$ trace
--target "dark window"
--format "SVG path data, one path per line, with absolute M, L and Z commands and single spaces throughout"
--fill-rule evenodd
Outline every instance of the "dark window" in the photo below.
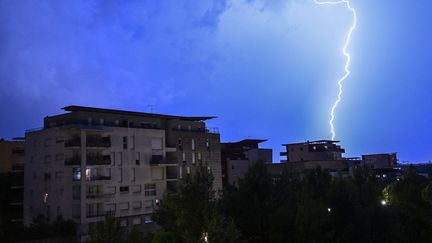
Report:
M 124 138 L 123 136 L 123 148 L 126 149 L 128 148 L 128 143 L 126 135 Z
M 128 193 L 129 191 L 129 186 L 121 186 L 120 189 L 120 193 Z
M 44 180 L 50 180 L 51 178 L 51 174 L 49 173 L 44 173 Z

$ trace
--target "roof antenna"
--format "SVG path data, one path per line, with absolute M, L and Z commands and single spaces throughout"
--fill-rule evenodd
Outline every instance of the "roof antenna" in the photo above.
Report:
M 155 105 L 151 104 L 147 105 L 148 109 L 149 107 L 150 113 L 154 113 L 154 111 Z

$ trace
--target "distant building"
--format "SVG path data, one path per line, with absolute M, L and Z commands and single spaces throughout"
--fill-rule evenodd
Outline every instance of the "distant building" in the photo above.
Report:
M 311 161 L 319 161 L 342 160 L 342 154 L 346 151 L 338 145 L 339 141 L 323 140 L 316 141 L 309 141 L 301 143 L 283 144 L 286 148 L 286 152 L 281 152 L 279 155 L 288 157 L 286 160 L 280 162 L 288 162 Z
M 190 117 L 75 106 L 62 108 L 68 113 L 44 118 L 44 128 L 29 130 L 26 134 L 26 149 L 24 219 L 28 225 L 35 216 L 44 215 L 50 222 L 60 215 L 65 219 L 71 219 L 78 223 L 81 235 L 85 236 L 94 223 L 103 220 L 107 212 L 119 218 L 122 227 L 134 227 L 151 228 L 151 213 L 160 201 L 164 192 L 174 188 L 179 178 L 189 173 L 193 173 L 198 164 L 203 164 L 212 172 L 215 178 L 214 186 L 217 191 L 222 188 L 220 153 L 220 136 L 217 129 L 206 128 L 205 121 L 215 117 Z
M 299 143 L 283 144 L 287 151 L 279 153 L 282 156 L 286 156 L 286 160 L 282 160 L 279 164 L 274 163 L 267 166 L 268 170 L 273 174 L 280 174 L 285 169 L 286 169 L 298 172 L 302 172 L 315 169 L 319 167 L 324 170 L 335 176 L 338 175 L 345 176 L 349 175 L 354 167 L 361 164 L 360 160 L 356 158 L 344 158 L 342 154 L 346 151 L 338 145 L 339 141 L 325 140 L 319 140 L 317 141 L 310 141 Z
M 250 139 L 246 139 L 236 142 L 229 142 L 221 143 L 222 165 L 222 177 L 224 185 L 233 185 L 238 184 L 238 180 L 242 178 L 249 168 L 251 164 L 259 160 L 263 161 L 265 163 L 272 163 L 272 149 L 259 148 L 259 144 L 268 140 Z
M 365 166 L 367 166 L 373 169 L 382 169 L 393 168 L 397 166 L 397 153 L 385 153 L 381 154 L 376 154 L 364 155 L 362 156 L 362 160 Z
M 2 139 L 0 141 L 0 174 L 8 181 L 3 181 L 9 184 L 9 192 L 3 192 L 2 198 L 8 196 L 8 202 L 7 209 L 4 210 L 8 215 L 11 218 L 12 222 L 21 223 L 23 219 L 23 208 L 24 174 L 24 142 L 22 138 L 16 138 L 16 139 L 9 141 Z

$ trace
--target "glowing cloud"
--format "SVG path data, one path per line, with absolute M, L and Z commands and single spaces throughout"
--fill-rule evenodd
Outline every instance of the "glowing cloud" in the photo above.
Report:
M 357 21 L 357 14 L 355 9 L 351 7 L 349 0 L 331 1 L 322 1 L 314 0 L 316 4 L 321 5 L 327 5 L 346 4 L 346 7 L 352 12 L 353 16 L 353 23 L 348 32 L 345 43 L 343 47 L 343 54 L 345 55 L 346 59 L 345 69 L 345 73 L 338 81 L 339 90 L 337 98 L 331 109 L 331 117 L 329 121 L 332 137 L 331 139 L 334 140 L 336 135 L 334 127 L 335 111 L 338 105 L 341 101 L 342 96 L 343 92 L 343 83 L 349 76 L 351 72 L 349 68 L 351 61 L 351 55 L 346 51 L 350 43 L 352 34 L 356 27 Z

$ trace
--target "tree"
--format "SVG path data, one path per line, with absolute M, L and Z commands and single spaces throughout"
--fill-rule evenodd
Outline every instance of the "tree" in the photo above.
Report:
M 177 242 L 186 242 L 188 243 L 203 242 L 203 235 L 205 234 L 216 239 L 211 242 L 217 242 L 216 237 L 213 233 L 216 229 L 215 224 L 222 228 L 231 226 L 219 213 L 217 206 L 217 200 L 213 186 L 213 177 L 205 165 L 199 164 L 194 173 L 186 175 L 180 182 L 174 193 L 166 193 L 159 208 L 154 212 L 153 217 L 156 223 L 160 225 L 163 230 L 155 235 L 154 241 L 159 242 L 171 242 L 178 240 Z
M 89 230 L 90 238 L 91 239 L 87 242 L 90 243 L 115 243 L 122 242 L 123 240 L 124 235 L 124 231 L 121 229 L 119 220 L 112 215 L 106 215 L 104 221 L 98 222 L 92 225 Z

